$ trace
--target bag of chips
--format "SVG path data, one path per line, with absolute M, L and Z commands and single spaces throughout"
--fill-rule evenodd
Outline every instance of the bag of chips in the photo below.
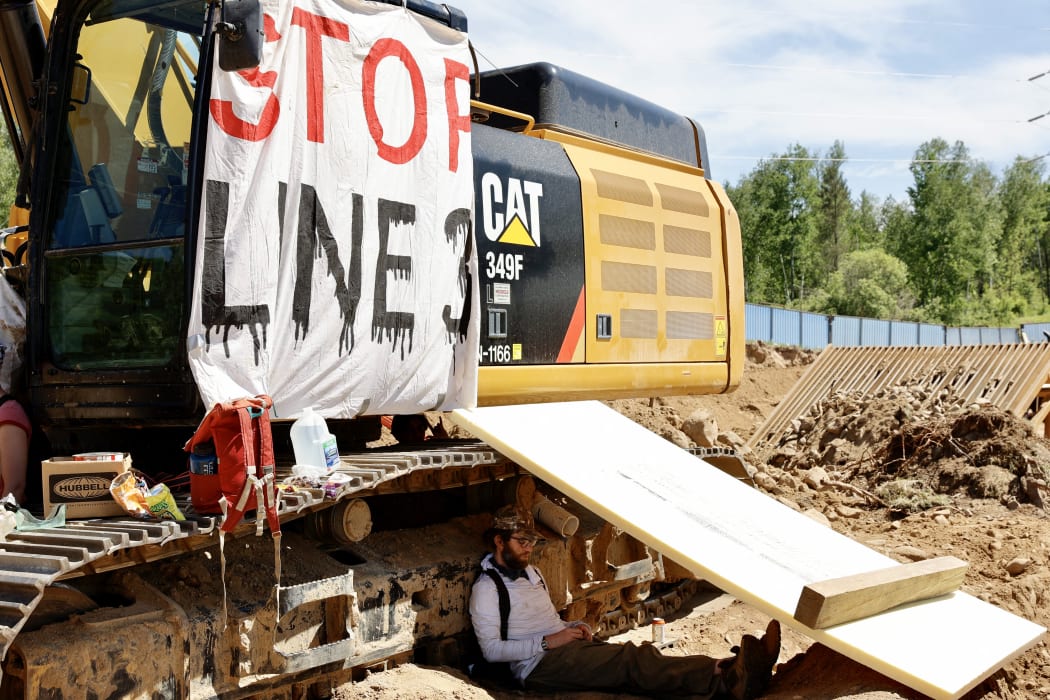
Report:
M 113 479 L 109 490 L 114 498 L 125 511 L 134 517 L 145 519 L 171 519 L 180 521 L 185 519 L 169 489 L 165 484 L 159 483 L 151 488 L 141 474 L 133 469 L 122 473 Z

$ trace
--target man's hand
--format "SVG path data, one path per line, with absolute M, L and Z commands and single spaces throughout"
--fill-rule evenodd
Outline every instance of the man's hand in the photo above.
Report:
M 546 635 L 545 638 L 549 648 L 553 649 L 570 643 L 577 640 L 591 641 L 592 637 L 590 630 L 584 626 L 577 626 L 575 627 L 567 627 L 553 634 Z
M 586 623 L 582 621 L 574 621 L 569 623 L 569 626 L 572 627 L 581 628 L 584 634 L 583 639 L 590 642 L 593 638 L 592 628 Z

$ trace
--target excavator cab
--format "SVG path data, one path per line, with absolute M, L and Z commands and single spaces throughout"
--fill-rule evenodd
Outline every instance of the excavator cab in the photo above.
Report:
M 185 215 L 192 111 L 200 49 L 201 4 L 187 2 L 144 14 L 94 12 L 76 40 L 77 61 L 72 64 L 65 128 L 58 130 L 59 157 L 55 160 L 47 210 L 52 217 L 43 246 L 44 276 L 42 302 L 50 308 L 46 342 L 57 368 L 169 366 L 178 350 L 183 290 Z
M 182 352 L 187 301 L 187 229 L 195 116 L 205 48 L 208 5 L 194 1 L 160 3 L 127 2 L 73 3 L 59 7 L 84 20 L 57 24 L 51 28 L 51 56 L 46 71 L 49 87 L 34 136 L 54 146 L 40 151 L 33 166 L 30 263 L 31 318 L 29 345 L 31 395 L 46 421 L 127 419 L 144 412 L 147 418 L 192 414 L 198 407 Z M 106 401 L 105 384 L 122 384 L 130 371 L 143 391 L 122 406 Z
M 265 37 L 259 0 L 149 2 L 145 0 L 47 0 L 28 3 L 0 0 L 0 55 L 6 103 L 24 105 L 22 110 L 5 109 L 10 127 L 22 146 L 23 196 L 30 203 L 29 246 L 22 228 L 6 247 L 27 255 L 30 326 L 26 353 L 30 399 L 43 424 L 77 432 L 59 443 L 71 451 L 94 451 L 110 437 L 99 429 L 124 430 L 129 427 L 183 429 L 199 420 L 204 411 L 185 351 L 201 200 L 203 151 L 208 118 L 212 66 L 248 74 L 257 69 Z M 46 60 L 41 46 L 38 67 L 16 71 L 9 69 L 26 55 L 6 39 L 21 36 L 39 11 L 38 33 L 48 22 Z M 450 10 L 427 3 L 426 11 L 449 14 Z M 21 92 L 16 94 L 10 75 L 20 75 Z M 17 9 L 18 19 L 5 22 L 4 15 Z M 234 289 L 226 306 L 238 304 Z

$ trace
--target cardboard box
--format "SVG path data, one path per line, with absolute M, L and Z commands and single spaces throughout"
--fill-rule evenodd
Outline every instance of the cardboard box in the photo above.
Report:
M 122 460 L 85 460 L 72 457 L 55 457 L 42 462 L 42 471 L 45 517 L 55 505 L 66 504 L 66 519 L 121 516 L 126 514 L 111 494 L 109 488 L 113 478 L 131 468 L 131 456 L 125 453 Z

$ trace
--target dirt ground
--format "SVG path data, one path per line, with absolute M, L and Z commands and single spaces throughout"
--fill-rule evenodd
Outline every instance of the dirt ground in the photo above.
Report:
M 1033 437 L 1026 424 L 989 406 L 962 406 L 923 395 L 922 387 L 903 387 L 875 398 L 830 396 L 773 445 L 762 445 L 746 458 L 757 469 L 756 482 L 762 491 L 903 563 L 949 554 L 970 563 L 962 590 L 1044 626 L 1050 626 L 1049 522 L 1042 506 L 1050 463 L 1050 441 Z M 613 402 L 615 408 L 658 434 L 687 447 L 694 443 L 701 424 L 717 444 L 743 445 L 816 357 L 812 353 L 754 345 L 741 387 L 730 395 Z M 767 698 L 877 700 L 923 696 L 786 628 L 782 652 Z M 538 694 L 477 685 L 452 668 L 409 665 L 372 675 L 360 682 L 339 688 L 333 697 L 379 699 L 444 697 L 453 699 L 546 697 L 561 700 L 603 700 L 614 696 L 600 693 Z M 666 638 L 674 642 L 666 653 L 723 656 L 742 634 L 760 632 L 769 617 L 727 596 L 708 590 L 667 623 Z M 1044 639 L 965 697 L 994 699 L 1050 698 L 1050 652 Z M 634 630 L 623 637 L 643 640 L 649 630 Z

